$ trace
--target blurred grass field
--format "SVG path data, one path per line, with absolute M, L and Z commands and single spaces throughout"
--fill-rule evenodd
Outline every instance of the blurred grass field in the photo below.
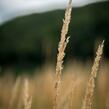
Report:
M 24 81 L 24 79 L 27 78 L 29 79 L 29 94 L 32 95 L 32 105 L 31 109 L 52 109 L 53 103 L 53 97 L 55 92 L 54 88 L 55 76 L 55 68 L 53 65 L 47 64 L 40 69 L 41 70 L 36 69 L 32 75 L 23 74 L 16 77 L 10 71 L 0 77 L 0 109 L 23 109 L 23 91 L 22 93 L 24 86 L 23 87 Z M 62 76 L 62 81 L 61 94 L 59 98 L 59 108 L 62 109 L 70 109 L 70 105 L 72 104 L 73 109 L 80 109 L 82 104 L 83 98 L 85 91 L 86 86 L 87 84 L 87 80 L 91 70 L 92 63 L 90 62 L 88 62 L 84 64 L 81 62 L 73 61 L 68 63 L 67 63 Z M 97 77 L 96 88 L 94 93 L 93 108 L 94 109 L 109 109 L 108 103 L 109 105 L 109 86 L 108 82 L 109 78 L 108 79 L 109 73 L 109 62 L 104 61 L 106 62 L 101 64 L 100 72 L 99 70 L 99 76 Z M 71 94 L 71 90 L 73 87 L 72 96 Z

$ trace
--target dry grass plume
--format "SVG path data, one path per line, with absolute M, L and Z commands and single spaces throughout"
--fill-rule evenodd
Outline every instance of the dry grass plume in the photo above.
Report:
M 58 98 L 60 89 L 61 81 L 61 77 L 63 66 L 63 60 L 65 55 L 65 51 L 67 44 L 69 41 L 69 37 L 67 37 L 67 36 L 69 25 L 71 18 L 72 4 L 71 6 L 72 0 L 69 0 L 69 3 L 67 8 L 65 12 L 65 19 L 63 20 L 63 24 L 61 34 L 61 38 L 59 43 L 58 52 L 57 58 L 56 73 L 56 78 L 55 89 L 56 93 L 55 91 L 55 96 L 54 100 L 53 109 L 57 109 L 58 102 Z
M 92 69 L 88 82 L 86 90 L 85 97 L 83 102 L 83 106 L 82 109 L 92 109 L 92 100 L 94 92 L 95 86 L 95 82 L 99 68 L 100 64 L 100 61 L 102 56 L 104 44 L 104 40 L 101 45 L 100 44 L 96 53 L 96 56 Z

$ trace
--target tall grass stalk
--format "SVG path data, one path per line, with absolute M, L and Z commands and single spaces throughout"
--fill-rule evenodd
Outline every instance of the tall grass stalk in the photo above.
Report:
M 94 93 L 95 86 L 95 82 L 97 77 L 98 69 L 99 71 L 100 61 L 102 56 L 104 44 L 104 40 L 101 45 L 100 44 L 96 53 L 96 56 L 92 69 L 88 82 L 86 90 L 85 97 L 83 102 L 83 106 L 82 109 L 92 109 L 92 101 Z
M 18 77 L 13 87 L 12 91 L 11 95 L 12 94 L 9 105 L 9 109 L 12 109 L 13 107 L 13 103 L 14 105 L 15 100 L 17 97 L 18 89 L 21 81 L 21 77 Z
M 31 109 L 32 100 L 32 96 L 29 95 L 29 82 L 27 78 L 26 78 L 24 82 L 24 91 L 23 95 L 24 95 L 23 99 L 24 105 L 24 109 Z
M 63 66 L 63 60 L 65 56 L 65 50 L 67 45 L 69 41 L 69 37 L 67 37 L 67 36 L 69 25 L 71 18 L 72 5 L 70 4 L 72 4 L 72 0 L 69 0 L 68 6 L 65 12 L 65 17 L 63 21 L 63 24 L 61 32 L 61 38 L 59 43 L 58 52 L 57 59 L 56 72 L 56 76 L 55 89 L 56 93 L 55 91 L 55 96 L 54 100 L 53 109 L 57 109 L 58 103 L 58 98 L 60 89 L 61 81 L 61 77 Z

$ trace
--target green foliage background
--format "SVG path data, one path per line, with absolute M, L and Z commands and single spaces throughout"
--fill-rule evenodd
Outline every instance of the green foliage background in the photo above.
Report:
M 18 63 L 43 63 L 43 62 L 55 60 L 57 49 L 58 44 L 60 37 L 60 33 L 62 25 L 62 22 L 64 14 L 64 10 L 55 10 L 57 11 L 52 11 L 44 13 L 30 15 L 18 18 L 4 24 L 4 25 L 0 26 L 0 63 L 2 64 L 11 63 L 13 64 Z M 69 34 L 67 34 L 71 36 L 69 46 L 68 44 L 67 53 L 67 59 L 75 58 L 80 59 L 90 59 L 94 54 L 94 50 L 95 46 L 99 40 L 105 39 L 105 49 L 104 53 L 106 57 L 109 57 L 109 52 L 108 48 L 109 44 L 109 2 L 107 1 L 108 2 L 103 2 L 89 5 L 84 7 L 78 8 L 73 8 L 72 13 L 72 20 L 70 25 Z

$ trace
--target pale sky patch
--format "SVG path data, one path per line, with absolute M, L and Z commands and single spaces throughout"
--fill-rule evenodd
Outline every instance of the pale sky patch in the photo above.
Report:
M 22 16 L 34 13 L 46 12 L 46 11 L 58 9 L 64 9 L 66 6 L 68 2 L 68 0 L 0 0 L 0 24 L 2 24 L 7 21 L 11 20 L 19 16 Z M 72 2 L 73 7 L 79 7 L 87 5 L 98 1 L 103 1 L 101 0 L 73 0 L 73 4 Z M 106 0 L 102 0 L 104 1 Z

